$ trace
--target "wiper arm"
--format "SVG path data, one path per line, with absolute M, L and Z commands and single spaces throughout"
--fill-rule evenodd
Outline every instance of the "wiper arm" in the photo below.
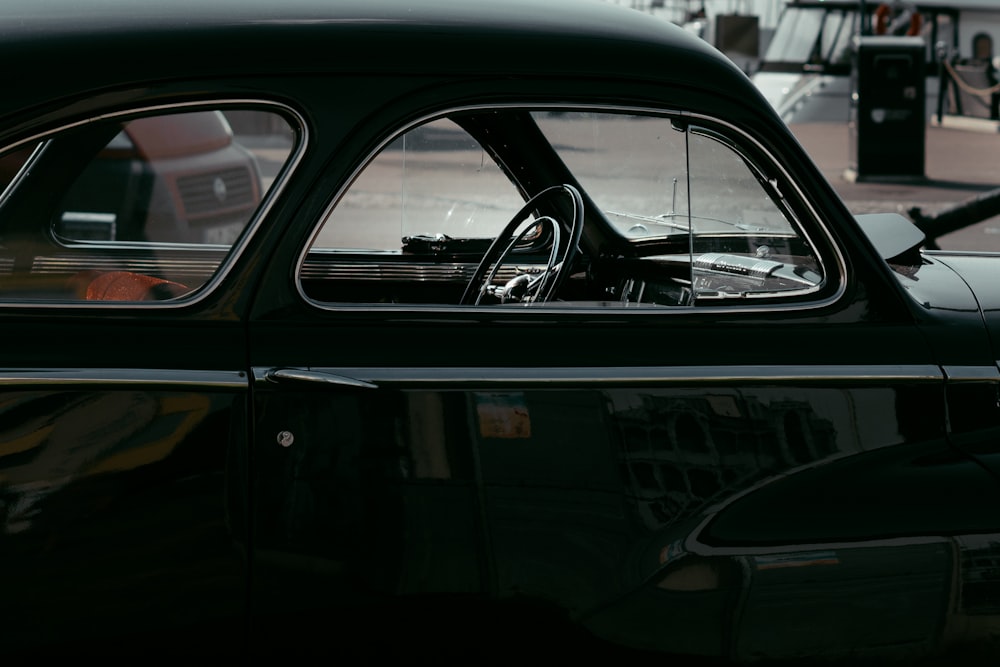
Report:
M 669 221 L 665 218 L 677 217 L 689 217 L 682 214 L 666 213 L 653 216 L 614 211 L 606 211 L 607 214 L 619 216 L 630 219 L 639 220 L 653 224 L 689 232 L 692 228 L 688 225 Z M 690 216 L 690 219 L 713 222 L 749 232 L 763 232 L 780 233 L 787 232 L 787 230 L 740 222 L 734 222 L 719 218 L 700 216 Z
M 672 216 L 675 214 L 666 214 L 654 216 L 616 211 L 606 211 L 607 214 L 623 217 L 629 219 L 637 220 L 688 232 L 691 226 L 665 220 L 663 216 Z

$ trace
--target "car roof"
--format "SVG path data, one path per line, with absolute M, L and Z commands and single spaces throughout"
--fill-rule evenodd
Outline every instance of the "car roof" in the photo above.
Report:
M 0 9 L 0 57 L 6 63 L 30 63 L 30 78 L 10 66 L 5 69 L 5 93 L 0 113 L 62 92 L 65 96 L 88 94 L 103 88 L 197 76 L 216 77 L 304 72 L 339 72 L 473 76 L 529 76 L 543 70 L 548 76 L 589 77 L 628 77 L 740 94 L 756 91 L 743 72 L 711 45 L 667 20 L 600 0 L 457 0 L 175 0 L 141 3 L 130 0 L 5 0 Z
M 283 0 L 279 2 L 258 0 L 173 0 L 156 3 L 137 3 L 133 0 L 5 0 L 0 7 L 0 35 L 5 43 L 12 39 L 80 35 L 92 36 L 144 32 L 152 34 L 211 31 L 218 34 L 252 30 L 261 27 L 296 26 L 300 32 L 305 25 L 327 32 L 338 25 L 379 29 L 400 29 L 408 33 L 427 30 L 438 31 L 442 36 L 451 31 L 541 33 L 558 32 L 590 37 L 610 37 L 630 34 L 640 26 L 671 24 L 661 19 L 601 0 Z

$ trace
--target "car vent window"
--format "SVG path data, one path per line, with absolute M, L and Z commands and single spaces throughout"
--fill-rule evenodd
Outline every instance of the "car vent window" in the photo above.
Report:
M 279 170 L 292 154 L 294 134 L 287 120 L 272 111 L 228 108 L 201 108 L 106 118 L 60 130 L 36 142 L 0 154 L 0 183 L 5 189 L 0 205 L 0 276 L 0 301 L 156 301 L 181 299 L 194 294 L 215 275 L 251 222 Z
M 735 298 L 746 300 L 783 298 L 813 293 L 825 282 L 822 264 L 784 197 L 781 186 L 766 174 L 733 143 L 723 136 L 708 130 L 692 127 L 688 133 L 689 157 L 691 166 L 690 189 L 692 230 L 694 253 L 692 263 L 695 302 L 703 304 L 727 302 Z

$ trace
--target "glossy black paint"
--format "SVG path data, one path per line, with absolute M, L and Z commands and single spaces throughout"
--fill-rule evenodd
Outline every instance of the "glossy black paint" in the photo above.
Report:
M 0 59 L 32 62 L 35 79 L 7 81 L 0 105 L 0 141 L 5 145 L 113 110 L 230 98 L 280 106 L 297 124 L 305 148 L 235 261 L 198 298 L 170 307 L 0 303 L 0 650 L 20 655 L 202 651 L 234 656 L 305 655 L 510 659 L 528 654 L 615 659 L 902 661 L 938 658 L 978 665 L 997 654 L 1000 617 L 998 414 L 996 257 L 929 254 L 904 266 L 889 266 L 746 76 L 719 54 L 681 30 L 603 2 L 439 2 L 164 3 L 141 8 L 113 2 L 10 5 L 1 10 Z M 672 110 L 721 117 L 779 159 L 798 185 L 797 205 L 815 207 L 843 256 L 843 291 L 811 308 L 628 313 L 535 310 L 320 308 L 302 298 L 293 275 L 305 244 L 331 202 L 378 144 L 424 115 L 471 104 L 590 104 Z

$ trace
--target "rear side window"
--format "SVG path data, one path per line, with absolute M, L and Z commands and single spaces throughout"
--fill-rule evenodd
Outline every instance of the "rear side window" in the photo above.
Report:
M 161 111 L 154 115 L 112 118 L 76 125 L 0 154 L 0 301 L 156 301 L 192 296 L 213 277 L 253 219 L 275 176 L 292 153 L 294 133 L 288 121 L 273 111 L 221 108 Z

